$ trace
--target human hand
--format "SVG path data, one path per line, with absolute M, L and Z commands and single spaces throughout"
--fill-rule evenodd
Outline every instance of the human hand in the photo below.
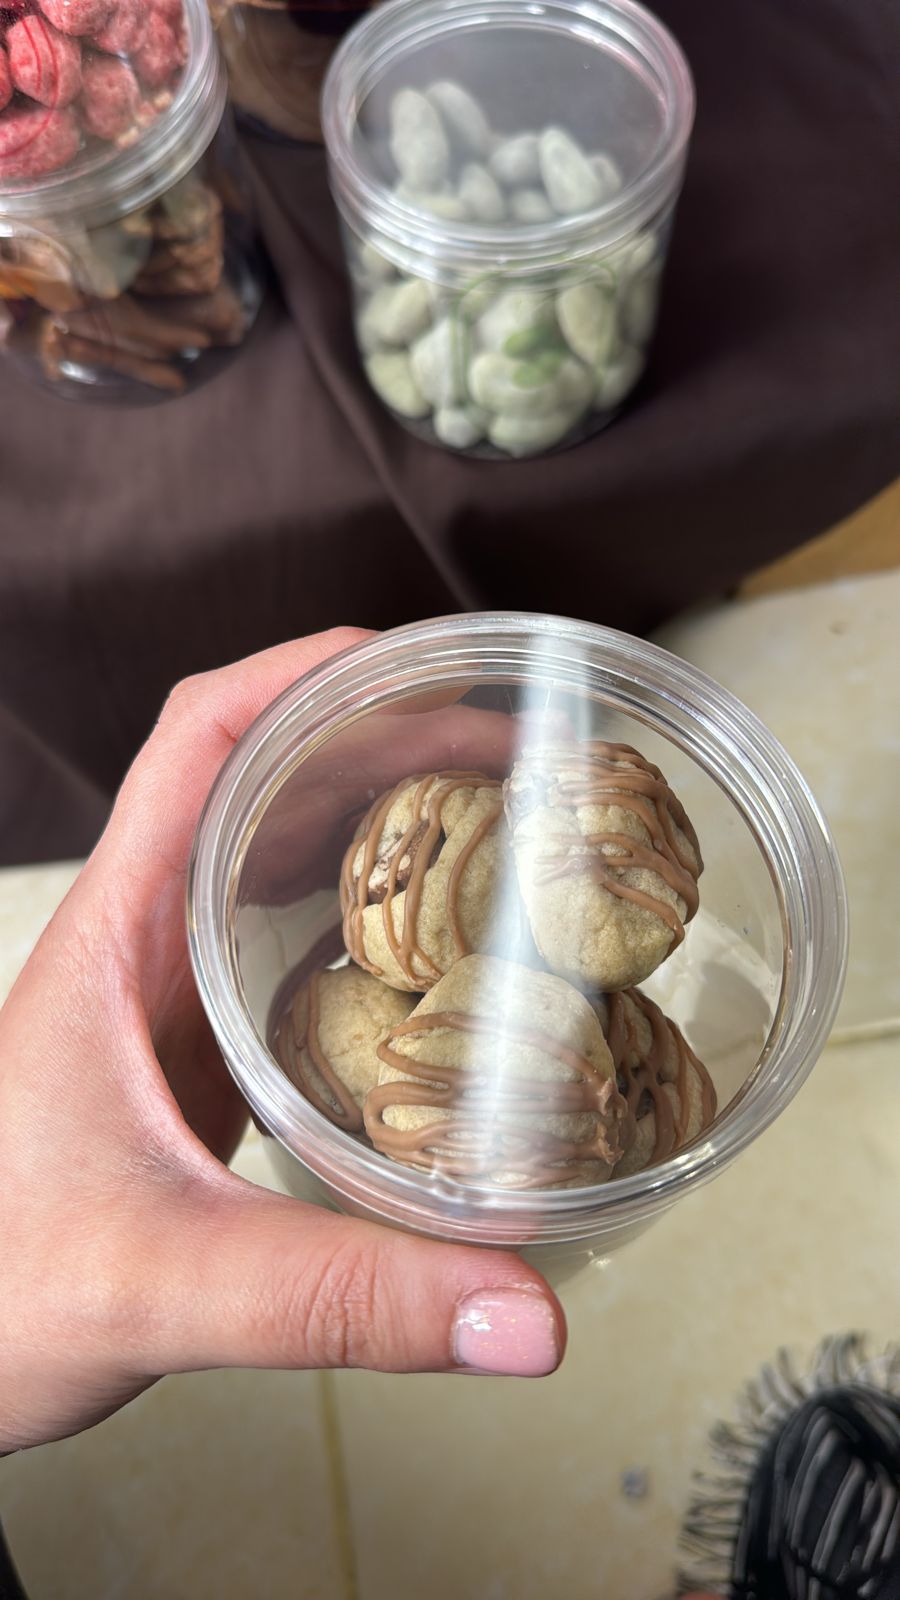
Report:
M 284 646 L 178 686 L 126 780 L 104 836 L 18 979 L 0 1020 L 0 1453 L 65 1436 L 107 1416 L 165 1373 L 228 1366 L 280 1367 L 363 1366 L 392 1371 L 482 1370 L 537 1377 L 556 1368 L 565 1346 L 565 1326 L 559 1305 L 539 1276 L 515 1255 L 422 1240 L 329 1213 L 248 1184 L 224 1166 L 240 1135 L 245 1110 L 214 1045 L 190 973 L 184 922 L 185 879 L 193 833 L 207 790 L 238 737 L 269 701 L 301 674 L 361 636 L 346 629 Z

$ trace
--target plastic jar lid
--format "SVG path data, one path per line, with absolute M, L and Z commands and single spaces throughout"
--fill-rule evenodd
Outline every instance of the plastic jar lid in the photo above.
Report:
M 632 0 L 486 0 L 397 0 L 374 11 L 352 31 L 334 57 L 323 91 L 322 121 L 337 205 L 351 224 L 364 223 L 381 238 L 395 240 L 405 251 L 466 268 L 493 267 L 500 261 L 535 269 L 578 258 L 631 233 L 656 214 L 678 189 L 694 113 L 694 91 L 688 63 L 674 38 L 653 15 Z M 573 118 L 594 133 L 597 147 L 612 148 L 623 174 L 621 190 L 590 211 L 532 225 L 493 225 L 442 221 L 405 202 L 392 191 L 383 154 L 389 100 L 397 90 L 444 78 L 459 79 L 483 101 L 501 99 L 507 136 L 535 124 L 542 74 L 539 62 L 552 63 L 563 92 L 547 120 L 571 127 Z M 513 43 L 525 46 L 526 58 L 507 64 Z
M 205 0 L 183 0 L 188 57 L 171 105 L 146 128 L 135 144 L 125 149 L 104 148 L 85 150 L 73 163 L 37 180 L 21 180 L 0 186 L 0 233 L 15 234 L 17 222 L 40 224 L 68 222 L 82 226 L 100 226 L 152 203 L 187 175 L 211 143 L 221 121 L 227 99 L 227 85 Z

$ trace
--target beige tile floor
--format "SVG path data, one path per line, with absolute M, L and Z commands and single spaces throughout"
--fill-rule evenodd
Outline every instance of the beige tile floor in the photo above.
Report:
M 859 1327 L 886 1341 L 900 1328 L 900 1279 L 896 1221 L 900 1191 L 900 1013 L 896 932 L 890 912 L 900 890 L 897 844 L 900 646 L 892 620 L 900 602 L 897 573 L 718 609 L 668 630 L 667 641 L 740 693 L 780 733 L 830 813 L 847 865 L 854 925 L 851 972 L 838 1035 L 792 1108 L 740 1163 L 567 1293 L 571 1347 L 561 1373 L 541 1384 L 383 1376 L 225 1373 L 169 1380 L 92 1434 L 0 1463 L 0 1512 L 34 1600 L 245 1600 L 556 1600 L 656 1600 L 670 1592 L 680 1519 L 710 1423 L 730 1411 L 739 1385 L 784 1342 L 806 1352 L 825 1333 Z M 63 867 L 0 874 L 0 996 L 75 870 Z M 270 1180 L 256 1135 L 240 1151 L 240 1169 L 262 1183 Z M 622 1494 L 622 1474 L 635 1466 L 646 1474 L 647 1493 L 638 1500 Z
M 900 885 L 900 660 L 900 569 L 752 600 L 730 607 L 719 606 L 673 624 L 660 634 L 660 641 L 692 661 L 730 688 L 766 721 L 801 768 L 833 828 L 851 893 L 852 957 L 838 1024 L 838 1038 L 847 1039 L 900 1026 L 900 938 L 896 904 Z

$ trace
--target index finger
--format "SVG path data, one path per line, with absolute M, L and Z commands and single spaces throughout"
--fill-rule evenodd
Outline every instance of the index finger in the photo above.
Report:
M 162 711 L 159 722 L 126 776 L 102 843 L 105 852 L 131 859 L 138 855 L 144 870 L 159 862 L 168 870 L 186 871 L 195 829 L 206 797 L 223 764 L 242 735 L 275 698 L 313 668 L 372 635 L 370 630 L 340 628 L 281 644 L 217 670 L 191 677 L 176 685 Z

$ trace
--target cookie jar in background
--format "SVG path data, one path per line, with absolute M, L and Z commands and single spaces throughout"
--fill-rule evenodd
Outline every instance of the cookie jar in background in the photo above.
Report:
M 325 82 L 322 116 L 332 189 L 342 220 L 355 304 L 357 338 L 370 383 L 387 407 L 412 431 L 447 448 L 488 456 L 525 457 L 586 438 L 608 423 L 642 376 L 654 327 L 663 268 L 692 125 L 694 98 L 690 72 L 678 44 L 653 15 L 628 0 L 395 0 L 359 22 L 337 53 Z
M 113 0 L 26 0 L 20 20 L 7 28 L 0 59 L 0 345 L 19 368 L 68 398 L 145 402 L 180 394 L 212 373 L 243 342 L 262 299 L 255 230 L 226 103 L 225 74 L 204 0 Z
M 301 0 L 208 0 L 227 67 L 231 100 L 240 121 L 253 130 L 284 141 L 321 142 L 320 99 L 325 73 L 340 38 L 368 7 L 364 0 L 322 0 L 318 5 L 304 5 Z

